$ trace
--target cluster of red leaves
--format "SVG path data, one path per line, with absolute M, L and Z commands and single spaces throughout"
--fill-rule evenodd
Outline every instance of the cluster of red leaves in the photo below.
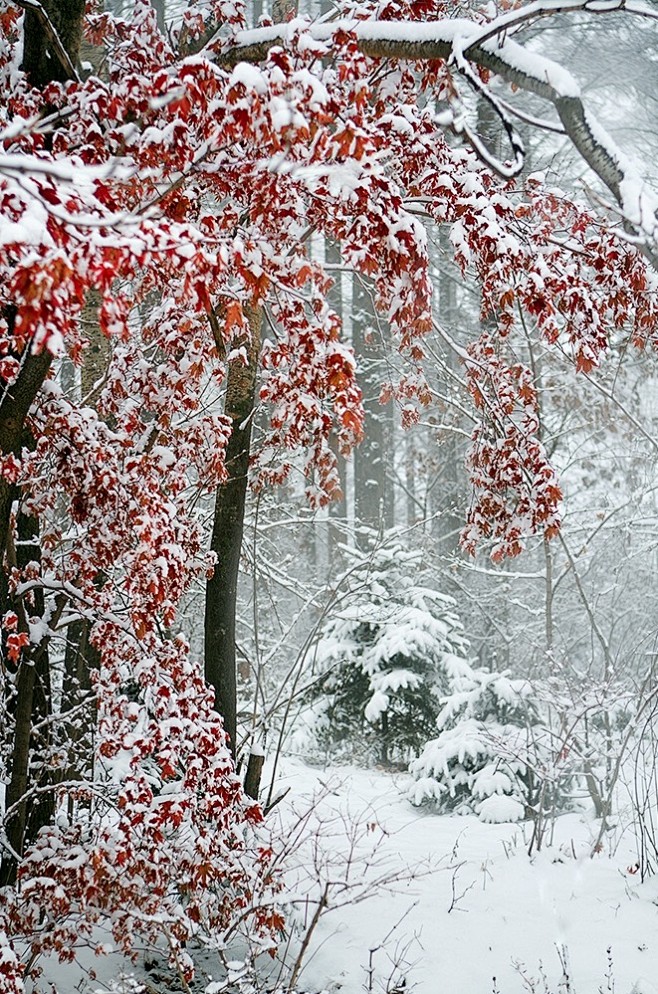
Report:
M 221 483 L 230 421 L 215 410 L 225 371 L 222 358 L 245 333 L 245 306 L 267 306 L 278 335 L 263 351 L 262 399 L 272 408 L 272 428 L 261 467 L 264 474 L 284 478 L 296 451 L 303 450 L 311 498 L 320 503 L 337 493 L 332 432 L 345 452 L 362 434 L 362 412 L 354 358 L 326 301 L 329 280 L 308 254 L 306 234 L 316 228 L 342 242 L 345 260 L 374 281 L 379 304 L 388 314 L 402 350 L 411 354 L 417 337 L 429 329 L 427 261 L 423 229 L 404 211 L 403 192 L 380 159 L 383 147 L 353 42 L 345 38 L 343 66 L 317 70 L 314 47 L 293 41 L 290 51 L 275 50 L 261 70 L 224 70 L 199 55 L 180 62 L 157 31 L 151 7 L 138 3 L 132 22 L 91 14 L 91 37 L 108 45 L 108 78 L 50 87 L 43 97 L 28 89 L 9 46 L 2 51 L 0 71 L 12 83 L 2 98 L 3 152 L 21 156 L 18 175 L 0 165 L 2 306 L 0 371 L 10 387 L 28 351 L 46 350 L 84 364 L 89 347 L 81 312 L 97 294 L 99 331 L 108 339 L 106 373 L 88 398 L 65 397 L 54 378 L 45 383 L 30 417 L 35 449 L 3 460 L 4 473 L 23 488 L 23 507 L 42 522 L 42 562 L 11 576 L 11 589 L 34 611 L 33 588 L 67 598 L 69 614 L 93 621 L 92 640 L 102 654 L 96 682 L 97 750 L 93 782 L 62 786 L 62 794 L 79 801 L 73 821 L 63 815 L 28 849 L 20 869 L 21 899 L 8 905 L 9 930 L 27 940 L 32 950 L 70 957 L 101 918 L 110 919 L 115 942 L 127 953 L 166 936 L 175 966 L 187 975 L 192 966 L 182 947 L 194 935 L 218 947 L 241 922 L 265 948 L 275 941 L 282 921 L 273 901 L 276 887 L 254 831 L 260 813 L 245 803 L 210 696 L 183 640 L 163 637 L 192 581 L 208 570 L 194 496 Z M 32 124 L 42 99 L 63 115 L 48 140 Z M 240 26 L 240 14 L 219 3 L 225 21 Z M 185 26 L 190 38 L 203 28 L 193 17 Z M 218 343 L 212 330 L 213 311 L 224 340 Z M 9 641 L 18 665 L 23 646 Z
M 189 977 L 192 965 L 183 947 L 193 937 L 205 939 L 217 949 L 242 915 L 251 922 L 251 935 L 269 949 L 280 925 L 269 876 L 267 855 L 249 829 L 262 819 L 259 807 L 245 800 L 225 744 L 221 719 L 212 709 L 212 698 L 181 639 L 164 642 L 151 635 L 137 642 L 128 631 L 118 638 L 114 620 L 99 622 L 94 637 L 102 649 L 103 662 L 97 681 L 99 751 L 95 784 L 78 788 L 78 796 L 88 796 L 90 818 L 70 823 L 62 813 L 56 826 L 42 831 L 20 868 L 21 896 L 10 904 L 7 919 L 14 935 L 30 935 L 32 952 L 55 952 L 62 958 L 73 958 L 80 939 L 91 939 L 95 922 L 108 920 L 116 946 L 131 956 L 140 941 L 155 946 L 164 936 L 169 944 L 172 965 Z
M 10 932 L 10 927 L 4 913 L 0 915 L 0 994 L 16 994 L 24 989 L 22 981 L 23 970 L 18 957 L 9 938 Z
M 457 261 L 481 286 L 482 323 L 489 330 L 462 354 L 470 394 L 481 419 L 475 429 L 467 462 L 474 492 L 461 542 L 471 554 L 482 541 L 491 541 L 494 559 L 519 554 L 528 535 L 554 536 L 559 526 L 560 489 L 539 435 L 540 417 L 532 373 L 517 356 L 524 351 L 527 327 L 536 328 L 546 346 L 558 349 L 570 357 L 578 370 L 589 372 L 608 350 L 611 336 L 625 333 L 639 348 L 650 342 L 655 348 L 658 308 L 655 280 L 644 258 L 625 238 L 591 210 L 545 187 L 540 179 L 531 177 L 521 191 L 486 172 L 469 151 L 437 138 L 432 110 L 420 109 L 414 100 L 409 71 L 400 71 L 405 97 L 395 108 L 382 109 L 381 123 L 392 167 L 408 195 L 422 198 L 435 222 L 448 227 Z
M 483 538 L 493 541 L 491 556 L 495 563 L 521 552 L 526 536 L 539 533 L 551 538 L 558 533 L 561 493 L 555 473 L 540 439 L 537 412 L 537 398 L 530 370 L 521 364 L 509 365 L 500 358 L 499 338 L 485 332 L 468 350 L 467 371 L 470 390 L 483 419 L 473 433 L 467 464 L 475 495 L 462 536 L 463 546 L 472 553 Z
M 495 342 L 486 333 L 472 348 L 466 366 L 469 390 L 484 418 L 474 432 L 468 463 L 475 492 L 462 538 L 465 548 L 472 553 L 483 538 L 493 538 L 493 559 L 517 554 L 523 549 L 525 536 L 539 533 L 550 539 L 558 530 L 561 493 L 541 439 L 538 404 L 532 372 L 515 358 L 515 332 L 532 321 L 544 342 L 569 356 L 578 371 L 589 372 L 608 351 L 612 336 L 623 330 L 637 346 L 653 339 L 658 322 L 657 294 L 649 292 L 650 270 L 644 259 L 623 237 L 601 223 L 591 211 L 542 188 L 538 181 L 530 180 L 521 198 L 512 191 L 500 191 L 484 205 L 482 194 L 491 180 L 483 174 L 469 180 L 470 195 L 460 196 L 452 236 L 463 267 L 473 266 L 482 286 L 482 317 L 496 328 Z

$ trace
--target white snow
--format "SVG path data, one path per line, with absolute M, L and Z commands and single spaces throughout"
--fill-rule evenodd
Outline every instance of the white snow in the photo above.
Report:
M 614 990 L 615 994 L 658 994 L 658 883 L 650 880 L 642 885 L 633 871 L 637 857 L 629 824 L 606 837 L 604 852 L 591 856 L 599 825 L 584 813 L 561 816 L 551 828 L 546 848 L 528 858 L 527 850 L 533 827 L 531 822 L 486 824 L 474 816 L 441 816 L 415 811 L 406 798 L 410 777 L 347 767 L 321 770 L 287 759 L 277 780 L 276 793 L 290 791 L 266 819 L 276 838 L 289 845 L 285 894 L 297 920 L 287 958 L 293 963 L 314 912 L 314 900 L 328 883 L 328 906 L 312 935 L 297 986 L 297 993 L 356 994 L 364 990 L 386 991 L 385 980 L 393 974 L 406 976 L 406 989 L 422 994 L 528 994 L 527 978 L 538 978 L 543 970 L 551 994 L 569 990 L 587 994 Z M 141 973 L 116 954 L 87 961 L 98 973 L 98 982 L 90 981 L 76 964 L 57 965 L 43 959 L 44 979 L 57 981 L 60 992 L 137 991 L 144 988 L 119 982 L 120 974 Z M 492 816 L 520 817 L 515 801 L 497 796 L 489 798 Z M 226 990 L 216 971 L 213 981 L 193 986 L 205 994 Z M 564 987 L 561 959 L 569 963 L 571 988 Z M 300 834 L 292 830 L 302 816 L 306 826 Z M 238 974 L 241 963 L 230 964 Z M 262 784 L 268 785 L 267 767 Z
M 236 65 L 231 74 L 231 81 L 235 83 L 241 83 L 249 90 L 253 90 L 258 93 L 262 94 L 267 92 L 267 82 L 262 72 L 256 67 L 245 62 L 241 62 Z
M 524 815 L 524 809 L 522 804 L 514 798 L 501 795 L 493 795 L 486 798 L 480 804 L 478 808 L 479 818 L 486 823 L 498 824 L 496 823 L 516 822 L 522 819 Z
M 551 991 L 563 990 L 560 956 L 566 956 L 570 965 L 572 990 L 587 994 L 608 990 L 609 948 L 616 994 L 658 994 L 653 980 L 658 977 L 658 913 L 655 884 L 643 884 L 631 873 L 636 857 L 631 832 L 609 838 L 602 854 L 590 855 L 599 825 L 584 815 L 570 814 L 556 820 L 550 846 L 529 858 L 526 851 L 532 832 L 532 823 L 484 824 L 473 816 L 441 816 L 415 813 L 405 798 L 410 778 L 351 768 L 317 771 L 288 760 L 280 788 L 290 787 L 298 810 L 321 782 L 330 789 L 317 805 L 317 824 L 332 825 L 331 837 L 318 840 L 320 848 L 351 850 L 351 834 L 374 847 L 384 839 L 370 870 L 356 858 L 355 878 L 392 874 L 405 866 L 418 870 L 430 856 L 439 865 L 435 872 L 407 884 L 397 883 L 393 893 L 374 891 L 366 904 L 346 905 L 323 916 L 313 937 L 299 985 L 301 991 L 363 991 L 371 955 L 397 921 L 404 918 L 383 949 L 372 954 L 374 991 L 392 969 L 390 959 L 409 942 L 407 987 L 421 994 L 491 994 L 525 994 L 523 973 L 536 979 L 543 968 Z M 517 801 L 499 796 L 488 798 L 492 822 L 502 815 L 518 820 L 523 814 Z M 336 832 L 338 815 L 354 822 L 361 819 L 361 833 Z

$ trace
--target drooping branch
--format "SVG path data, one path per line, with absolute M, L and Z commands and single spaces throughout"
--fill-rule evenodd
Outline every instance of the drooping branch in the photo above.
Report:
M 537 19 L 573 13 L 596 15 L 619 13 L 658 20 L 658 12 L 634 0 L 537 0 L 483 24 L 459 17 L 431 22 L 359 21 L 347 20 L 310 24 L 306 30 L 316 42 L 330 44 L 336 31 L 354 33 L 361 52 L 372 57 L 410 61 L 449 61 L 472 86 L 476 77 L 469 66 L 485 68 L 504 80 L 551 103 L 564 132 L 582 158 L 610 192 L 626 220 L 630 233 L 638 237 L 645 255 L 658 269 L 658 252 L 652 247 L 656 237 L 658 198 L 647 191 L 615 145 L 584 106 L 577 80 L 557 62 L 527 50 L 511 38 L 511 34 Z M 31 35 L 41 51 L 47 38 L 48 53 L 56 58 L 61 79 L 78 79 L 71 53 L 76 48 L 75 38 L 64 37 L 67 22 L 81 24 L 77 10 L 62 14 L 61 9 L 80 6 L 81 0 L 71 4 L 54 4 L 55 22 L 48 14 L 51 5 L 34 0 L 12 0 L 26 11 L 33 30 L 26 25 L 26 71 Z M 212 49 L 220 42 L 217 33 L 208 40 L 204 52 L 226 67 L 242 62 L 263 62 L 272 46 L 286 43 L 299 27 L 299 21 L 238 32 L 230 39 L 223 39 L 217 53 Z M 461 123 L 452 121 L 486 165 L 505 175 L 516 175 L 523 167 L 523 150 L 507 117 L 509 108 L 478 84 L 483 96 L 489 99 L 510 141 L 513 165 L 496 162 L 478 136 Z M 197 52 L 197 44 L 187 51 Z
M 448 61 L 464 74 L 468 64 L 490 71 L 507 82 L 551 103 L 564 132 L 580 155 L 614 197 L 632 234 L 638 237 L 645 255 L 658 269 L 658 253 L 654 247 L 657 224 L 658 197 L 647 190 L 621 152 L 583 104 L 580 87 L 571 73 L 554 60 L 529 51 L 508 36 L 510 31 L 538 18 L 578 12 L 592 14 L 623 13 L 658 19 L 657 12 L 629 0 L 539 0 L 522 8 L 505 14 L 486 25 L 459 18 L 427 22 L 359 21 L 349 20 L 308 25 L 308 33 L 316 42 L 329 44 L 336 31 L 352 32 L 362 53 L 375 58 L 410 61 Z M 286 43 L 299 25 L 280 24 L 237 33 L 214 58 L 222 65 L 231 66 L 241 61 L 262 62 L 273 45 Z M 503 104 L 493 99 L 492 104 L 509 136 L 510 129 Z M 513 141 L 511 150 L 516 161 L 514 168 L 517 173 L 522 165 L 522 153 Z M 475 150 L 491 167 L 491 162 L 481 142 L 474 142 Z

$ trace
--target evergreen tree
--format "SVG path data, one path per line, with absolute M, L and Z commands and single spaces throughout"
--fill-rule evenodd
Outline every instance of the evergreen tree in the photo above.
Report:
M 329 752 L 358 753 L 386 764 L 407 760 L 434 731 L 442 694 L 464 666 L 467 646 L 453 600 L 422 582 L 422 552 L 406 550 L 402 536 L 395 531 L 368 553 L 352 551 L 354 562 L 341 581 L 346 593 L 342 607 L 333 613 L 321 630 L 314 652 L 314 664 L 323 676 L 313 697 L 319 717 L 317 737 Z
M 565 806 L 564 785 L 568 774 L 560 754 L 556 755 L 553 738 L 542 723 L 529 681 L 510 679 L 507 674 L 475 669 L 465 662 L 458 673 L 453 674 L 450 693 L 445 697 L 437 721 L 439 736 L 426 743 L 420 756 L 411 763 L 410 768 L 415 779 L 410 798 L 415 805 L 432 804 L 441 812 L 476 813 L 485 822 L 517 821 L 526 817 L 542 817 Z

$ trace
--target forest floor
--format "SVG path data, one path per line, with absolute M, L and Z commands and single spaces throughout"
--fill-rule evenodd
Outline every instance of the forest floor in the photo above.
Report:
M 390 992 L 396 989 L 423 994 L 546 994 L 658 994 L 658 879 L 640 882 L 636 870 L 637 852 L 632 823 L 618 824 L 605 839 L 602 851 L 592 856 L 600 824 L 584 815 L 570 814 L 558 818 L 548 827 L 541 852 L 528 855 L 532 824 L 485 825 L 473 816 L 440 816 L 412 808 L 407 799 L 410 777 L 345 767 L 323 772 L 289 761 L 279 783 L 290 787 L 296 808 L 304 810 L 303 796 L 314 797 L 317 816 L 307 824 L 309 837 L 315 829 L 317 844 L 307 846 L 320 886 L 330 878 L 329 908 L 314 931 L 300 976 L 300 988 L 311 991 Z M 328 856 L 339 851 L 352 868 L 346 889 L 337 870 L 341 864 Z M 386 876 L 403 878 L 387 887 L 383 882 Z M 326 852 L 324 871 L 318 849 Z M 350 897 L 367 901 L 350 905 Z M 426 872 L 428 858 L 435 867 Z
M 658 994 L 658 877 L 641 882 L 635 868 L 637 854 L 632 822 L 621 820 L 605 839 L 603 850 L 592 857 L 599 823 L 583 814 L 564 814 L 548 827 L 541 851 L 528 856 L 532 823 L 486 825 L 473 816 L 441 816 L 413 808 L 407 799 L 408 775 L 345 767 L 322 770 L 287 759 L 279 772 L 276 789 L 289 791 L 268 817 L 272 830 L 286 845 L 286 892 L 297 925 L 284 956 L 288 970 L 304 948 L 294 988 L 302 994 L 522 994 Z M 132 981 L 117 982 L 120 966 L 111 956 L 94 962 L 97 980 L 91 981 L 73 965 L 46 967 L 40 990 L 49 991 L 48 980 L 55 980 L 59 994 L 117 991 L 172 991 L 164 976 L 137 974 Z M 262 991 L 280 990 L 276 963 Z M 193 991 L 215 991 L 220 987 L 199 976 Z M 312 928 L 318 896 L 326 896 L 326 907 Z

